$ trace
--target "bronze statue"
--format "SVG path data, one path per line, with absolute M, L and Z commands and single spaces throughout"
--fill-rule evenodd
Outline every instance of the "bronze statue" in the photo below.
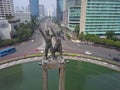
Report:
M 40 26 L 39 30 L 41 33 L 45 41 L 45 54 L 44 55 L 45 59 L 48 59 L 48 52 L 49 48 L 52 54 L 53 59 L 55 57 L 54 52 L 54 50 L 52 44 L 52 37 L 54 36 L 49 34 L 49 30 L 47 30 L 49 29 L 45 30 L 45 35 L 43 32 Z
M 57 31 L 56 34 L 50 26 L 50 29 L 55 37 L 55 44 L 53 48 L 54 50 L 53 49 L 54 53 L 54 56 L 56 52 L 59 52 L 60 54 L 61 59 L 62 57 L 62 47 L 61 38 L 64 38 L 62 37 L 61 36 L 61 31 Z

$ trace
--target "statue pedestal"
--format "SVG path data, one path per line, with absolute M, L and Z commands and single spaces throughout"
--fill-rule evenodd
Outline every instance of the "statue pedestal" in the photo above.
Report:
M 59 90 L 64 90 L 65 86 L 64 88 L 64 84 L 65 80 L 64 82 L 65 78 L 65 63 L 64 59 L 50 60 L 51 59 L 45 60 L 43 59 L 41 63 L 42 67 L 42 74 L 43 86 L 43 90 L 48 90 L 48 69 L 59 69 Z

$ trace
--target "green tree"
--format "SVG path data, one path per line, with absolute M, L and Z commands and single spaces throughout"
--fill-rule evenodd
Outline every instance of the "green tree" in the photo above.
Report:
M 16 30 L 14 30 L 12 29 L 10 33 L 12 39 L 17 37 Z
M 83 41 L 87 40 L 84 38 L 87 36 L 85 34 L 81 33 L 78 37 L 79 40 Z
M 88 42 L 89 41 L 93 42 L 97 41 L 99 37 L 97 35 L 87 34 L 86 33 L 85 38 Z
M 115 44 L 113 45 L 120 48 L 120 41 L 116 41 L 112 44 Z
M 36 16 L 32 16 L 31 25 L 31 29 L 33 33 L 36 29 L 37 29 L 39 25 L 39 21 L 37 17 Z
M 19 24 L 19 26 L 16 30 L 15 35 L 16 33 L 16 37 L 12 39 L 0 40 L 0 47 L 2 47 L 15 44 L 19 42 L 25 41 L 29 39 L 29 37 L 31 37 L 33 33 L 31 29 L 31 25 L 32 25 L 30 22 L 25 24 L 23 23 Z M 1 32 L 0 35 L 2 35 Z
M 71 38 L 70 34 L 68 33 L 65 34 L 68 39 L 70 40 Z
M 113 31 L 107 31 L 106 33 L 107 39 L 113 39 L 115 34 L 115 32 Z
M 74 31 L 77 37 L 79 36 L 79 32 L 80 28 L 78 24 L 77 26 L 76 26 Z
M 32 34 L 32 33 L 31 29 L 28 24 L 25 24 L 21 23 L 17 31 L 17 37 L 21 40 L 19 41 L 24 41 L 28 40 L 28 39 Z
M 0 31 L 0 42 L 2 39 L 1 36 L 2 38 L 2 33 Z

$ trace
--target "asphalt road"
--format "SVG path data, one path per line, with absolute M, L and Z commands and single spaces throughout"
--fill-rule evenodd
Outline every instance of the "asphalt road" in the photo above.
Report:
M 85 51 L 88 51 L 93 54 L 90 55 L 94 56 L 99 57 L 106 59 L 108 59 L 112 60 L 114 56 L 115 57 L 120 58 L 120 52 L 114 49 L 110 49 L 102 47 L 95 46 L 91 45 L 86 45 L 75 43 L 74 43 L 71 41 L 64 41 L 63 44 L 64 42 L 63 47 L 63 49 L 68 52 L 75 53 L 85 54 Z
M 79 44 L 76 42 L 74 42 L 65 38 L 65 40 L 62 40 L 62 44 L 64 52 L 76 53 L 81 54 L 85 54 L 85 51 L 88 51 L 92 53 L 92 54 L 90 55 L 99 57 L 112 60 L 114 56 L 115 57 L 116 57 L 120 58 L 120 52 L 116 50 L 112 49 L 108 49 L 108 48 L 101 47 L 90 45 L 85 45 Z M 38 51 L 36 51 L 36 48 L 40 47 L 44 44 L 42 43 L 45 43 L 43 38 L 38 30 L 37 29 L 32 38 L 32 39 L 26 42 L 24 42 L 15 46 L 17 50 L 18 51 L 9 55 L 3 56 L 5 57 L 0 57 L 0 61 L 9 59 L 13 58 L 20 57 L 27 55 L 35 54 L 36 53 L 41 53 Z M 42 23 L 41 25 L 43 30 L 47 29 L 46 28 L 46 24 L 52 25 L 52 27 L 56 30 L 58 29 L 57 25 L 56 25 L 50 22 L 52 21 L 49 20 L 47 20 L 43 22 Z
M 81 54 L 85 54 L 86 51 L 88 51 L 93 54 L 90 55 L 94 56 L 99 57 L 106 59 L 108 59 L 112 60 L 114 56 L 115 57 L 116 57 L 120 59 L 120 51 L 114 50 L 116 49 L 111 49 L 98 46 L 91 45 L 79 44 L 78 42 L 74 42 L 70 40 L 66 39 L 65 41 L 63 40 L 62 39 L 63 46 L 63 50 L 66 52 L 76 53 Z M 55 30 L 57 26 L 53 24 L 52 24 L 55 28 Z

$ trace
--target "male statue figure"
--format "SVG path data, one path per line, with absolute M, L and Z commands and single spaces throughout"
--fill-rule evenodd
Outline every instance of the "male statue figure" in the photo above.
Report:
M 49 48 L 52 54 L 53 60 L 55 56 L 54 53 L 52 45 L 52 40 L 51 42 L 53 35 L 50 35 L 49 32 L 48 28 L 45 32 L 45 35 L 43 32 L 40 26 L 39 30 L 41 33 L 41 34 L 43 37 L 45 41 L 45 54 L 44 55 L 45 59 L 48 59 L 48 52 Z
M 50 28 L 52 32 L 55 37 L 55 44 L 53 48 L 54 50 L 54 56 L 56 52 L 59 52 L 60 54 L 61 59 L 62 57 L 62 48 L 61 37 L 61 33 L 62 32 L 58 31 L 55 33 L 51 27 Z

